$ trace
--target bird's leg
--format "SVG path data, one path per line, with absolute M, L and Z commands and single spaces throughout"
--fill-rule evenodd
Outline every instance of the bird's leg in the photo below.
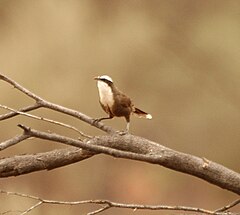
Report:
M 126 130 L 128 134 L 130 127 L 130 122 L 127 122 Z
M 125 130 L 121 131 L 117 131 L 118 134 L 121 135 L 125 135 L 129 133 L 130 125 L 130 119 L 127 117 L 126 116 L 127 125 Z
M 110 115 L 107 117 L 98 118 L 94 119 L 94 123 L 97 123 L 103 120 L 110 119 L 114 118 L 112 117 L 114 116 Z

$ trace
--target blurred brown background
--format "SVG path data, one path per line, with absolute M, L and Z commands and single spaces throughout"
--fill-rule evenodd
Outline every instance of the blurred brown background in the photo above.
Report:
M 153 120 L 144 120 L 132 117 L 131 133 L 156 141 L 174 149 L 212 160 L 239 172 L 240 166 L 240 14 L 240 1 L 184 1 L 155 0 L 130 1 L 46 0 L 38 1 L 16 0 L 0 0 L 0 71 L 47 100 L 78 110 L 92 117 L 106 116 L 98 102 L 98 95 L 93 76 L 106 74 L 112 77 L 118 87 L 132 98 L 137 106 L 153 114 Z M 16 177 L 0 179 L 0 189 L 26 193 L 49 199 L 63 200 L 106 199 L 121 202 L 155 204 L 183 205 L 213 209 L 223 206 L 237 198 L 234 194 L 196 178 L 153 165 L 99 155 L 88 160 L 48 172 L 44 171 Z M 49 130 L 70 136 L 77 136 L 74 132 L 20 116 L 0 123 L 0 142 L 22 132 L 15 124 L 22 123 L 44 131 Z M 17 154 L 42 152 L 66 146 L 50 142 L 35 140 L 27 140 L 1 153 L 1 157 Z M 0 82 L 0 103 L 16 108 L 34 102 L 18 92 L 4 82 Z M 66 122 L 91 135 L 103 134 L 102 132 L 78 120 L 47 110 L 37 110 L 35 114 Z M 45 205 L 35 210 L 31 214 L 82 214 L 94 209 L 90 206 L 49 206 Z M 0 195 L 1 212 L 8 210 L 22 210 L 33 205 L 33 201 Z M 105 123 L 118 129 L 125 128 L 125 119 L 114 119 Z M 133 214 L 130 210 L 113 209 L 102 214 Z M 173 214 L 173 212 L 165 212 L 138 211 L 134 214 Z

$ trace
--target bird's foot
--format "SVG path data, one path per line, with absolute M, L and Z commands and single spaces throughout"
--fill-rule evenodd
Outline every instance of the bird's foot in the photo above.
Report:
M 120 131 L 116 131 L 117 134 L 122 136 L 125 135 L 129 134 L 129 131 L 127 130 L 124 130 Z
M 97 119 L 93 119 L 93 124 L 96 124 L 100 122 L 101 120 L 101 118 L 95 118 Z
M 106 117 L 93 119 L 93 123 L 95 123 L 95 124 L 103 120 L 110 119 L 114 117 L 112 116 L 108 116 L 110 117 Z

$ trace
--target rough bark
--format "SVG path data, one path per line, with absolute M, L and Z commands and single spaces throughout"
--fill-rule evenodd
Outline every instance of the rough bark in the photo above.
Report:
M 38 131 L 25 126 L 21 126 L 24 130 L 25 135 L 42 139 L 49 140 L 80 148 L 83 150 L 74 148 L 59 150 L 55 150 L 51 152 L 41 153 L 34 155 L 27 155 L 17 156 L 10 158 L 5 158 L 0 160 L 0 177 L 5 177 L 14 176 L 40 170 L 47 169 L 47 170 L 55 168 L 79 161 L 90 157 L 95 154 L 102 153 L 116 157 L 142 161 L 163 166 L 168 168 L 194 176 L 216 185 L 224 189 L 240 194 L 240 174 L 237 173 L 221 165 L 209 160 L 173 150 L 155 142 L 150 141 L 144 138 L 132 135 L 114 135 L 100 136 L 84 141 L 82 141 L 55 134 Z

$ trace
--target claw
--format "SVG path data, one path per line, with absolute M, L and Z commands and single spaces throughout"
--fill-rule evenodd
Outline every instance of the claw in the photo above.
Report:
M 100 118 L 95 118 L 97 119 L 93 119 L 93 124 L 99 123 L 101 120 Z
M 122 136 L 130 133 L 129 132 L 128 130 L 124 130 L 122 131 L 116 131 L 116 133 Z

